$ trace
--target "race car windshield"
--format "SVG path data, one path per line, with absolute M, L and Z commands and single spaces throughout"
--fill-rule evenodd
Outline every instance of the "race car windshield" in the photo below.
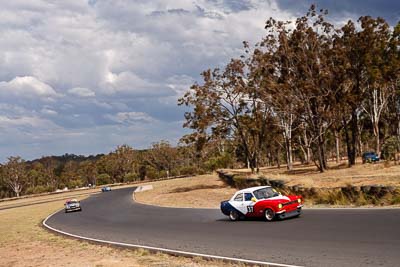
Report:
M 258 199 L 266 199 L 277 196 L 280 194 L 278 193 L 271 188 L 269 187 L 266 188 L 263 188 L 255 191 L 253 192 L 255 197 Z

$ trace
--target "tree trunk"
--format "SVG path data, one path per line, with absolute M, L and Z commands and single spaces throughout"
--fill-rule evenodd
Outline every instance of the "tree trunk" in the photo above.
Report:
M 260 168 L 259 170 L 259 165 L 258 156 L 256 156 L 255 159 L 255 163 L 256 173 L 259 174 Z
M 335 129 L 334 133 L 335 137 L 335 141 L 336 153 L 336 163 L 339 163 L 340 161 L 340 138 L 339 131 Z
M 324 172 L 325 171 L 327 167 L 324 148 L 324 143 L 323 139 L 321 135 L 319 135 L 318 140 L 318 146 L 317 150 L 318 152 L 318 156 L 319 168 L 320 172 Z
M 293 166 L 292 161 L 292 132 L 293 116 L 294 115 L 290 114 L 288 119 L 281 119 L 281 126 L 283 129 L 283 136 L 285 141 L 286 157 L 287 164 L 287 168 L 289 171 L 292 170 Z
M 310 163 L 311 153 L 310 145 L 308 139 L 306 130 L 304 130 L 304 136 L 306 147 L 307 155 L 306 160 L 306 164 L 309 164 Z
M 280 154 L 281 150 L 280 145 L 277 150 L 277 158 L 276 156 L 277 162 L 277 166 L 279 170 L 281 166 L 280 165 Z
M 375 122 L 373 126 L 374 133 L 375 137 L 375 151 L 380 157 L 380 138 L 379 127 L 378 122 Z
M 303 123 L 303 136 L 301 137 L 300 135 L 298 136 L 300 147 L 303 153 L 304 160 L 303 164 L 309 164 L 311 159 L 311 150 L 309 140 L 307 136 L 307 133 L 306 128 Z M 302 139 L 303 137 L 303 141 Z
M 352 114 L 350 121 L 350 125 L 346 122 L 346 118 L 342 117 L 345 134 L 346 146 L 347 147 L 348 165 L 350 167 L 354 165 L 355 165 L 356 154 L 357 148 L 356 148 L 358 132 L 358 125 L 357 120 L 356 111 L 357 110 L 353 109 Z
M 291 139 L 287 138 L 286 143 L 286 152 L 287 164 L 287 168 L 290 172 L 293 168 L 292 157 L 292 144 Z

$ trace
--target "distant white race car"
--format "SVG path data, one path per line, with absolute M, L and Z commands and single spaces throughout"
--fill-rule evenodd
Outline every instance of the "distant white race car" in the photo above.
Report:
M 80 204 L 80 200 L 79 202 L 77 199 L 70 199 L 72 200 L 67 200 L 65 204 L 64 203 L 65 208 L 65 212 L 67 213 L 71 211 L 82 211 L 82 208 Z

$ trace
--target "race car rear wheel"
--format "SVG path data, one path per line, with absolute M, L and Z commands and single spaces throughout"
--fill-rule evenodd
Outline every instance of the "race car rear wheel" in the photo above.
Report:
M 266 209 L 264 213 L 264 217 L 266 221 L 272 221 L 274 219 L 275 215 L 274 211 L 271 209 Z
M 230 210 L 229 217 L 231 221 L 235 221 L 239 220 L 240 215 L 239 214 L 237 211 L 232 210 L 231 212 Z

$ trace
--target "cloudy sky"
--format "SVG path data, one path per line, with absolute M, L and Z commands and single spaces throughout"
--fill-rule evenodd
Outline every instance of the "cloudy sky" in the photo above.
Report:
M 393 1 L 356 0 L 352 1 L 198 0 L 72 0 L 68 1 L 38 0 L 0 0 L 0 162 L 5 161 L 8 156 L 19 155 L 26 159 L 31 159 L 45 155 L 60 155 L 65 153 L 84 154 L 108 153 L 118 145 L 128 144 L 136 148 L 146 148 L 152 143 L 163 139 L 175 144 L 186 131 L 182 127 L 184 109 L 176 106 L 177 100 L 194 81 L 199 80 L 199 73 L 208 68 L 224 65 L 230 58 L 240 55 L 243 39 L 254 43 L 260 40 L 264 33 L 263 27 L 266 19 L 272 16 L 278 19 L 292 19 L 304 13 L 312 2 L 330 10 L 330 17 L 338 23 L 367 14 L 385 17 L 393 26 L 400 18 L 400 5 Z

